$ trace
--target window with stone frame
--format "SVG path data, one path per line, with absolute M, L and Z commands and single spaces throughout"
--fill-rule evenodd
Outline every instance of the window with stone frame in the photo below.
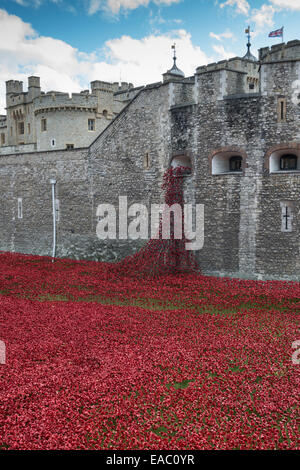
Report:
M 234 174 L 241 175 L 243 174 L 243 157 L 234 151 L 225 150 L 217 153 L 212 157 L 211 164 L 211 169 L 212 175 L 226 175 L 226 174 L 230 175 Z
M 143 164 L 144 169 L 149 169 L 150 167 L 150 160 L 149 153 L 147 153 L 144 155 L 144 159 Z
M 185 168 L 184 172 L 179 175 L 182 176 L 191 176 L 192 174 L 192 163 L 190 157 L 187 155 L 177 155 L 173 157 L 171 161 L 171 168 L 182 167 L 183 167 Z
M 95 119 L 88 119 L 88 130 L 91 131 L 95 131 Z
M 280 122 L 286 122 L 286 110 L 287 106 L 286 102 L 286 98 L 278 98 L 277 109 L 277 121 Z
M 5 134 L 3 133 L 1 133 L 1 145 L 4 145 L 5 143 Z
M 47 121 L 44 117 L 42 120 L 41 118 L 41 130 L 42 132 L 47 131 Z
M 19 122 L 18 125 L 18 133 L 19 135 L 23 135 L 24 133 L 24 122 L 22 121 L 23 122 Z
M 74 149 L 74 144 L 66 144 L 66 149 L 70 150 L 68 149 Z
M 297 170 L 297 159 L 298 159 L 297 155 L 291 154 L 285 154 L 280 157 L 280 170 L 283 171 L 288 171 Z
M 237 155 L 233 155 L 235 156 L 231 156 L 229 160 L 229 171 L 232 172 L 242 171 L 242 157 Z

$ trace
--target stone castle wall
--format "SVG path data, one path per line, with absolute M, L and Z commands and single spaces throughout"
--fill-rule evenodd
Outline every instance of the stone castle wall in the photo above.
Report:
M 92 220 L 87 160 L 87 149 L 83 150 L 41 152 L 17 155 L 1 156 L 1 169 L 0 173 L 1 189 L 1 210 L 0 215 L 1 237 L 1 250 L 15 251 L 25 253 L 36 253 L 42 255 L 51 255 L 52 245 L 52 200 L 50 179 L 55 178 L 57 182 L 56 187 L 56 197 L 60 202 L 59 220 L 57 224 L 57 237 L 58 241 L 57 252 L 58 256 L 72 255 L 76 256 L 78 246 L 81 255 L 88 250 L 88 238 L 86 234 L 91 230 Z M 18 201 L 21 197 L 22 201 L 22 218 L 18 218 Z
M 261 92 L 247 92 L 244 72 L 223 66 L 207 69 L 199 68 L 193 80 L 171 81 L 145 86 L 88 148 L 68 151 L 57 151 L 5 156 L 0 157 L 1 196 L 2 200 L 0 249 L 51 255 L 52 241 L 52 211 L 50 178 L 55 177 L 60 210 L 57 239 L 57 256 L 114 261 L 134 252 L 145 242 L 140 240 L 98 240 L 96 233 L 98 204 L 112 203 L 118 211 L 119 196 L 127 196 L 129 205 L 136 202 L 145 204 L 150 210 L 150 204 L 163 202 L 162 177 L 174 158 L 190 158 L 193 174 L 185 179 L 185 201 L 205 205 L 205 246 L 197 254 L 202 273 L 264 279 L 287 279 L 300 280 L 300 222 L 299 217 L 300 171 L 276 171 L 276 163 L 283 153 L 295 153 L 300 161 L 300 108 L 294 85 L 300 78 L 300 59 L 270 60 L 270 53 L 267 62 L 261 62 Z M 233 154 L 242 156 L 242 172 L 218 172 Z M 292 222 L 291 231 L 282 231 L 282 209 L 286 204 L 289 208 Z M 23 201 L 23 219 L 17 219 L 17 198 Z M 279 112 L 282 99 L 284 120 Z
M 45 151 L 51 148 L 56 149 L 65 149 L 68 144 L 72 144 L 76 148 L 86 147 L 93 142 L 99 133 L 103 131 L 109 122 L 105 117 L 101 119 L 95 119 L 95 114 L 96 113 L 90 110 L 68 110 L 67 108 L 56 111 L 52 111 L 42 112 L 37 114 L 35 120 L 36 129 L 39 134 L 38 143 L 39 147 L 38 148 L 39 151 Z M 94 119 L 95 121 L 95 130 L 88 130 L 88 119 Z M 47 119 L 47 131 L 42 131 L 42 119 Z

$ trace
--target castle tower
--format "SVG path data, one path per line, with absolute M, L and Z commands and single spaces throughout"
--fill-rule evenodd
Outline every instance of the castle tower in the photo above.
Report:
M 113 115 L 114 92 L 114 88 L 112 83 L 107 82 L 98 80 L 94 80 L 96 81 L 91 82 L 91 91 L 92 95 L 97 95 L 97 114 L 102 116 L 106 118 L 112 119 Z
M 22 93 L 23 91 L 23 83 L 22 81 L 12 80 L 8 80 L 10 81 L 6 81 L 6 94 L 8 95 L 13 93 L 15 94 Z
M 172 80 L 181 80 L 185 78 L 185 76 L 184 72 L 180 70 L 177 66 L 176 61 L 177 60 L 176 53 L 176 45 L 175 43 L 171 46 L 174 51 L 173 60 L 173 64 L 172 68 L 168 70 L 164 75 L 163 73 L 163 81 L 166 82 Z
M 35 98 L 39 96 L 40 96 L 41 92 L 40 81 L 40 77 L 33 76 L 29 76 L 31 77 L 28 77 L 28 91 L 29 99 L 30 101 Z

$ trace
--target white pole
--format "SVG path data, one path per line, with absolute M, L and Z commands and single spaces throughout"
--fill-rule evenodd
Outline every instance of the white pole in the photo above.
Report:
M 56 246 L 56 216 L 55 197 L 55 187 L 56 181 L 55 179 L 51 179 L 50 181 L 52 188 L 52 202 L 53 220 L 53 243 L 52 258 L 52 262 L 54 262 Z

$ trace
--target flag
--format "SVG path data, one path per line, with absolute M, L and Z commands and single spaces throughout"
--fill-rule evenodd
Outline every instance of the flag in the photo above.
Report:
M 250 34 L 250 27 L 246 28 L 248 29 L 245 29 L 245 34 Z
M 283 37 L 283 27 L 280 29 L 276 30 L 269 33 L 269 37 Z

